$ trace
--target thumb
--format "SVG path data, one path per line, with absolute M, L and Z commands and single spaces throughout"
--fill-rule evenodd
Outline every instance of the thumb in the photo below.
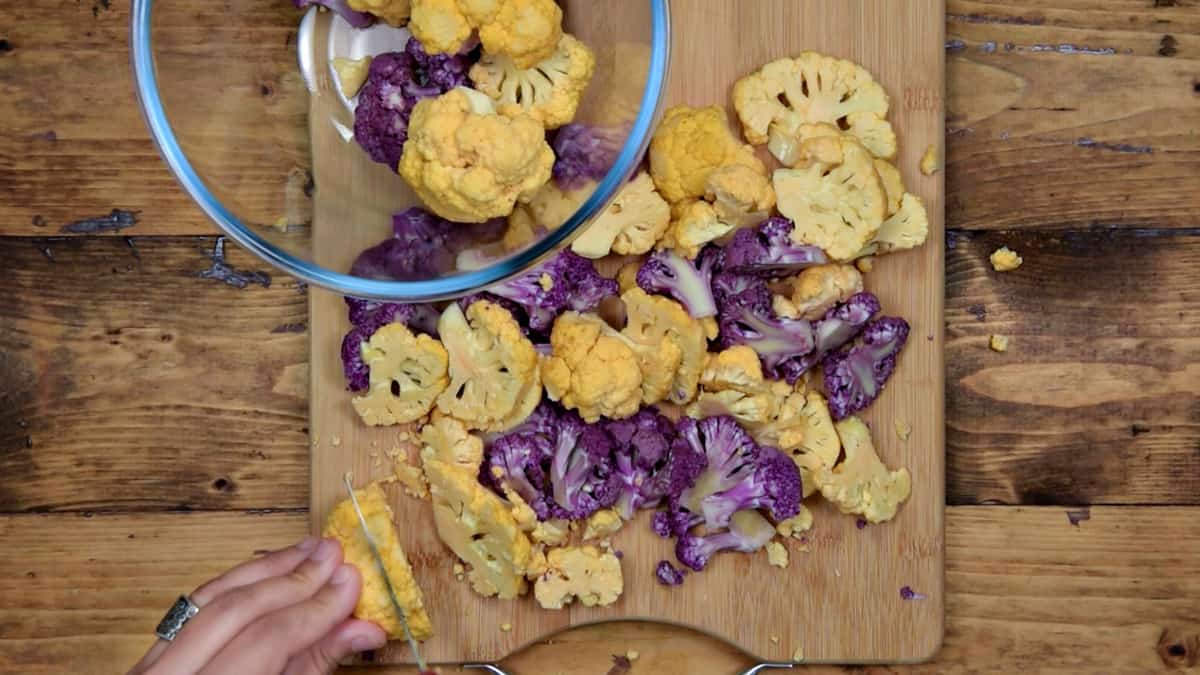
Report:
M 336 627 L 317 642 L 291 658 L 284 669 L 282 675 L 328 675 L 333 673 L 340 661 L 360 652 L 382 648 L 387 642 L 387 633 L 376 624 L 356 619 L 348 619 Z

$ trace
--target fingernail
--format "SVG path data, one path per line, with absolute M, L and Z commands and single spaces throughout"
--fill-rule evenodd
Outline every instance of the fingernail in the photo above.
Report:
M 363 635 L 354 637 L 351 641 L 351 648 L 354 652 L 358 652 L 379 649 L 386 645 L 386 637 L 377 633 L 371 636 Z
M 329 559 L 335 554 L 338 549 L 337 543 L 328 539 L 322 539 L 316 549 L 311 553 L 311 559 L 317 561 L 321 561 Z
M 331 582 L 334 585 L 341 585 L 350 582 L 353 577 L 353 573 L 352 566 L 348 564 L 342 564 L 335 572 L 332 577 Z
M 295 545 L 297 549 L 303 552 L 310 552 L 315 549 L 318 543 L 317 539 L 311 536 L 305 538 Z

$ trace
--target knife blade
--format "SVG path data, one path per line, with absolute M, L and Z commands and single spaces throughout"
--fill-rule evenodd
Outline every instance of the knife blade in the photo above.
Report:
M 402 606 L 397 596 L 388 574 L 384 561 L 374 538 L 370 531 L 366 520 L 357 499 L 349 474 L 345 474 L 344 481 L 366 541 L 382 577 L 390 600 L 398 618 L 411 651 L 421 673 L 425 673 L 427 668 L 418 648 L 418 644 L 411 632 Z

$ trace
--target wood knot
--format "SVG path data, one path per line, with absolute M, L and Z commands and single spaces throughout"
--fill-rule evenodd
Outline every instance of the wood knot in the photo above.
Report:
M 1170 34 L 1164 35 L 1160 42 L 1160 46 L 1157 53 L 1161 56 L 1166 57 L 1172 57 L 1176 55 L 1178 51 L 1177 47 L 1178 41 Z
M 1195 666 L 1200 660 L 1200 633 L 1185 634 L 1169 629 L 1163 629 L 1157 645 L 1157 651 L 1163 663 L 1167 666 L 1173 668 L 1189 668 Z
M 230 493 L 235 491 L 236 487 L 233 481 L 221 476 L 212 483 L 212 487 L 219 492 Z

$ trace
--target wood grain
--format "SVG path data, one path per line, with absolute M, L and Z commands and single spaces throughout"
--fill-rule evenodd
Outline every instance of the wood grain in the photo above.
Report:
M 269 288 L 253 285 L 241 290 L 197 275 L 211 265 L 213 238 L 109 238 L 42 240 L 0 238 L 4 290 L 0 300 L 0 511 L 88 510 L 296 508 L 307 504 L 307 432 L 306 297 L 292 280 L 277 276 Z M 250 255 L 232 247 L 227 250 L 227 263 L 243 271 L 260 266 Z
M 1185 230 L 1154 231 L 1101 229 L 1073 233 L 997 232 L 950 236 L 947 245 L 947 339 L 948 503 L 1067 504 L 1194 504 L 1200 502 L 1200 327 L 1200 238 Z M 1005 244 L 1022 254 L 1025 264 L 1015 272 L 995 273 L 988 262 L 989 253 Z M 1010 336 L 1009 351 L 996 354 L 987 345 L 990 334 Z
M 880 261 L 868 281 L 889 311 L 908 317 L 919 337 L 910 341 L 900 371 L 867 416 L 877 429 L 891 429 L 895 418 L 911 422 L 914 434 L 905 446 L 891 433 L 875 434 L 882 454 L 891 465 L 902 464 L 911 470 L 915 490 L 894 524 L 864 532 L 823 504 L 816 515 L 829 523 L 821 549 L 809 562 L 786 574 L 770 569 L 764 556 L 721 556 L 706 570 L 704 585 L 686 585 L 681 592 L 658 585 L 649 573 L 656 561 L 672 557 L 667 543 L 650 532 L 647 513 L 624 529 L 613 542 L 624 553 L 625 593 L 612 607 L 543 611 L 529 597 L 513 603 L 480 598 L 453 577 L 454 555 L 436 538 L 429 504 L 391 492 L 402 541 L 424 586 L 433 621 L 442 631 L 423 647 L 432 660 L 494 660 L 565 626 L 639 616 L 684 624 L 721 636 L 766 659 L 789 660 L 793 648 L 770 637 L 776 632 L 806 636 L 804 651 L 812 661 L 914 661 L 932 656 L 942 635 L 943 476 L 942 249 L 936 245 Z M 820 0 L 798 3 L 783 1 L 747 3 L 673 2 L 672 31 L 689 37 L 673 44 L 666 104 L 726 104 L 733 81 L 771 60 L 810 49 L 853 59 L 871 71 L 897 102 L 889 116 L 902 142 L 898 161 L 907 183 L 928 204 L 933 242 L 941 239 L 942 175 L 922 176 L 916 167 L 927 146 L 941 144 L 943 50 L 940 43 L 915 38 L 941 26 L 942 4 L 936 0 L 890 3 Z M 313 293 L 312 390 L 313 457 L 311 506 L 315 530 L 333 503 L 345 497 L 342 475 L 352 469 L 360 483 L 382 473 L 374 456 L 395 444 L 396 430 L 367 428 L 352 414 L 337 351 L 346 326 L 345 309 L 335 296 Z M 345 265 L 363 246 L 360 230 L 348 236 L 342 222 L 387 224 L 380 193 L 397 209 L 404 197 L 393 186 L 400 181 L 346 151 L 324 121 L 331 113 L 324 94 L 313 99 L 314 176 L 321 187 L 315 202 L 314 247 L 328 264 Z M 590 44 L 601 45 L 618 21 L 621 5 L 610 5 L 595 25 L 581 6 L 566 13 L 580 22 L 570 29 Z M 338 179 L 357 194 L 379 179 L 374 201 L 341 199 L 342 191 L 328 192 L 323 188 Z M 897 589 L 906 584 L 933 589 L 929 602 L 902 606 Z M 911 108 L 899 104 L 911 90 L 932 93 L 926 105 Z M 511 622 L 511 632 L 479 631 L 479 626 Z M 779 581 L 746 588 L 747 574 Z M 384 653 L 384 661 L 410 659 L 406 649 Z M 893 562 L 884 570 L 871 562 L 885 557 Z M 734 36 L 759 35 L 753 43 L 730 39 Z M 745 621 L 746 607 L 755 607 L 755 621 Z M 896 611 L 906 612 L 906 622 L 894 621 Z M 827 618 L 855 616 L 854 624 Z
M 947 197 L 946 218 L 950 228 L 989 229 L 1086 227 L 1092 225 L 1193 227 L 1200 207 L 1200 14 L 1192 2 L 1141 0 L 950 0 L 947 4 Z M 1014 208 L 1013 195 L 1020 195 L 1020 208 Z
M 934 662 L 925 665 L 861 668 L 812 667 L 806 673 L 967 673 L 992 672 L 1137 674 L 1155 672 L 1198 672 L 1200 629 L 1200 509 L 1193 507 L 1097 507 L 1075 528 L 1060 508 L 952 507 L 947 510 L 947 641 Z M 98 675 L 124 672 L 151 642 L 150 630 L 173 598 L 257 551 L 287 545 L 306 533 L 307 517 L 301 514 L 190 514 L 11 515 L 0 517 L 0 535 L 7 545 L 0 557 L 0 672 L 41 673 L 82 672 Z M 614 655 L 633 649 L 641 653 L 631 672 L 661 675 L 718 675 L 738 672 L 752 661 L 726 644 L 686 629 L 662 625 L 624 622 L 575 629 L 519 652 L 503 663 L 510 673 L 606 673 Z M 339 670 L 357 675 L 412 674 L 405 668 Z M 780 632 L 780 643 L 794 644 L 796 636 Z M 443 673 L 474 673 L 447 666 Z

